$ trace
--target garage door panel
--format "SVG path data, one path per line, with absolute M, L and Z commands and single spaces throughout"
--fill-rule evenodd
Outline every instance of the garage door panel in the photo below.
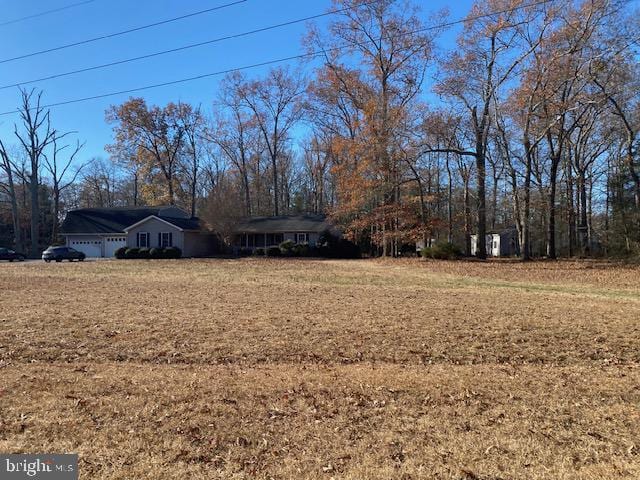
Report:
M 109 237 L 105 238 L 105 257 L 110 258 L 114 256 L 116 250 L 122 247 L 126 247 L 126 236 L 122 237 Z
M 102 239 L 79 239 L 77 240 L 72 240 L 69 242 L 69 246 L 74 249 L 84 253 L 88 257 L 102 257 Z

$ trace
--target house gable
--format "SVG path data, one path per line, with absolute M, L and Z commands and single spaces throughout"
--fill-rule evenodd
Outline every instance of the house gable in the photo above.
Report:
M 124 228 L 124 231 L 128 233 L 133 230 L 141 230 L 143 225 L 153 221 L 155 222 L 159 222 L 165 225 L 164 228 L 169 228 L 174 229 L 180 231 L 184 231 L 184 229 L 176 225 L 169 219 L 165 219 L 158 217 L 154 215 L 151 215 L 139 221 L 134 224 Z

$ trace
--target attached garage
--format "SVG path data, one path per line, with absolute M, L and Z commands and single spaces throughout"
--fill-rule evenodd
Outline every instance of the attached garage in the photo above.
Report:
M 104 238 L 104 257 L 109 258 L 114 257 L 116 250 L 122 247 L 126 247 L 127 243 L 127 236 L 108 236 Z
M 84 253 L 88 257 L 102 257 L 102 237 L 98 236 L 67 236 L 67 246 Z
M 122 247 L 178 247 L 184 256 L 205 256 L 215 251 L 216 244 L 212 235 L 202 230 L 199 220 L 188 213 L 174 206 L 161 206 L 155 207 L 145 206 L 138 207 L 88 208 L 68 211 L 61 228 L 61 235 L 66 237 L 66 245 L 84 253 L 88 257 L 96 257 L 113 258 L 116 251 Z

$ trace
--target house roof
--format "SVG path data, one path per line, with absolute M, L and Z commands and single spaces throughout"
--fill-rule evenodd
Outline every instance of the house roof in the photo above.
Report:
M 151 215 L 135 223 L 124 228 L 124 232 L 128 232 L 134 228 L 139 226 L 151 220 L 155 219 L 173 226 L 180 230 L 200 230 L 200 223 L 198 218 L 181 218 Z
M 332 224 L 328 220 L 325 215 L 304 214 L 302 215 L 289 215 L 265 217 L 250 217 L 243 220 L 236 226 L 236 232 L 241 233 L 274 233 L 297 232 L 312 232 L 321 233 L 326 230 L 333 228 Z
M 151 216 L 157 216 L 183 229 L 198 229 L 198 220 L 188 218 L 188 214 L 174 207 L 164 206 L 155 207 L 126 207 L 104 208 L 88 208 L 69 211 L 61 227 L 61 234 L 99 234 L 124 233 L 125 228 Z

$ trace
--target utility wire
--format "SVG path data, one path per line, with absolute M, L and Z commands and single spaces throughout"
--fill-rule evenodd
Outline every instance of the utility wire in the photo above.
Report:
M 38 13 L 26 16 L 12 20 L 3 22 L 0 23 L 0 27 L 1 27 L 21 22 L 27 20 L 59 12 L 80 6 L 95 2 L 97 0 L 87 0 L 85 1 L 79 2 L 72 4 L 45 11 Z
M 313 20 L 327 16 L 342 13 L 355 7 L 345 7 L 345 8 L 333 10 L 319 14 L 280 23 L 252 30 L 220 37 L 205 41 L 186 45 L 170 49 L 130 58 L 70 71 L 12 84 L 0 86 L 0 90 L 16 87 L 29 84 L 63 77 L 110 67 L 177 52 L 198 47 L 244 37 L 288 26 Z M 375 0 L 372 2 L 362 3 L 356 6 L 360 7 L 379 2 Z
M 174 22 L 222 9 L 247 2 L 249 0 L 237 0 L 232 2 L 172 18 L 157 22 L 129 29 L 109 34 L 91 38 L 72 43 L 37 51 L 6 59 L 0 60 L 0 64 L 6 63 L 43 54 L 66 49 L 120 36 L 139 31 Z
M 227 74 L 228 73 L 281 63 L 293 60 L 306 58 L 310 59 L 326 55 L 327 52 L 338 51 L 349 47 L 351 44 L 344 44 L 332 48 L 276 59 L 239 67 L 227 69 L 176 80 L 148 85 L 130 89 L 96 95 L 64 101 L 48 104 L 39 108 L 49 108 L 115 96 L 125 94 L 134 93 L 146 90 L 189 82 L 205 78 Z M 458 20 L 443 23 L 427 27 L 403 34 L 408 35 L 439 29 L 472 21 L 512 12 L 522 9 L 549 3 L 554 0 L 541 0 L 539 1 L 511 8 L 473 16 Z M 4 116 L 21 112 L 17 109 L 12 111 L 1 112 L 0 116 Z

